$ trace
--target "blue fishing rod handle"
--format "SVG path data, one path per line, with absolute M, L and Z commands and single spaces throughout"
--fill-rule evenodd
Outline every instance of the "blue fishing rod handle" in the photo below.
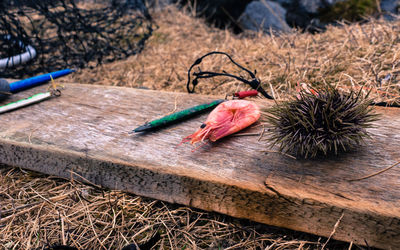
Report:
M 9 95 L 5 94 L 10 92 L 10 88 L 8 82 L 4 79 L 0 79 L 0 102 L 3 99 L 7 98 L 8 96 Z
M 75 70 L 67 69 L 63 69 L 65 70 L 61 70 L 37 76 L 22 80 L 14 82 L 9 84 L 9 91 L 12 93 L 16 93 L 25 89 L 26 89 L 37 86 L 43 83 L 50 81 L 51 79 L 50 75 L 51 75 L 53 79 L 72 73 Z

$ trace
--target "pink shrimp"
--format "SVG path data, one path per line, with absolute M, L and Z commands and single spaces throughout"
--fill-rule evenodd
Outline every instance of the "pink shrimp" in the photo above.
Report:
M 258 106 L 254 103 L 249 101 L 243 100 L 230 100 L 232 101 L 227 101 L 220 104 L 210 113 L 205 123 L 201 125 L 200 129 L 193 134 L 186 137 L 182 140 L 182 143 L 190 141 L 191 144 L 201 141 L 202 142 L 207 139 L 213 142 L 221 138 L 239 131 L 247 127 L 255 122 L 259 119 L 260 115 L 260 110 Z

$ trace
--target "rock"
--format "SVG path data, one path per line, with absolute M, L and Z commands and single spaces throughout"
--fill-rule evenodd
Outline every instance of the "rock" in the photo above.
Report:
M 239 32 L 242 30 L 237 25 L 236 21 L 241 15 L 244 11 L 246 7 L 253 0 L 176 0 L 182 5 L 188 5 L 194 7 L 196 11 L 197 16 L 204 17 L 206 21 L 214 26 L 221 28 L 233 28 L 234 32 Z
M 148 7 L 154 10 L 161 10 L 170 5 L 174 4 L 174 1 L 172 0 L 146 0 L 146 3 Z
M 145 4 L 143 0 L 125 0 L 125 3 L 127 7 L 133 9 L 142 11 L 147 9 L 146 8 Z
M 391 13 L 396 14 L 397 14 L 397 10 L 400 5 L 400 0 L 381 0 L 380 7 L 383 12 Z
M 380 7 L 384 18 L 389 21 L 393 21 L 395 19 L 394 15 L 399 14 L 400 0 L 382 0 L 380 3 Z
M 276 31 L 289 32 L 291 29 L 286 22 L 285 16 L 287 11 L 279 4 L 275 2 L 261 0 L 263 1 L 254 1 L 247 5 L 245 10 L 238 20 L 241 27 L 246 30 L 260 31 L 269 32 L 270 28 Z
M 291 4 L 287 5 L 283 5 L 286 9 L 287 13 L 286 14 L 286 22 L 292 27 L 300 28 L 301 29 L 305 29 L 310 25 L 311 21 L 314 17 L 314 16 L 309 13 L 304 6 L 300 5 L 299 1 L 295 1 Z
M 274 0 L 274 2 L 276 2 L 280 4 L 281 6 L 285 7 L 292 4 L 297 4 L 295 3 L 299 1 L 297 0 Z
M 336 3 L 345 0 L 299 0 L 300 5 L 305 8 L 308 13 L 316 14 L 318 13 L 318 9 L 322 8 L 326 8 L 335 4 Z
M 301 6 L 305 8 L 308 13 L 317 13 L 319 8 L 323 7 L 324 5 L 322 1 L 320 0 L 301 0 L 299 1 Z

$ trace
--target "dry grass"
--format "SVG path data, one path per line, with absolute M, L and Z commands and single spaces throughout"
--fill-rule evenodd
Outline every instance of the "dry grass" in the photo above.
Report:
M 318 249 L 328 240 L 298 232 L 271 227 L 214 213 L 210 213 L 190 208 L 132 195 L 116 191 L 107 190 L 73 181 L 69 181 L 32 172 L 26 172 L 19 169 L 2 166 L 0 170 L 0 203 L 1 207 L 0 226 L 0 249 L 41 249 L 56 245 L 68 245 L 83 249 L 119 249 L 128 244 L 142 244 L 148 241 L 156 233 L 160 234 L 160 239 L 152 249 Z M 346 248 L 349 244 L 330 241 L 326 249 Z
M 400 20 L 389 22 L 371 19 L 370 23 L 335 26 L 330 26 L 325 33 L 313 34 L 295 32 L 278 36 L 266 36 L 261 34 L 243 35 L 235 35 L 230 32 L 209 27 L 200 20 L 171 8 L 154 16 L 158 26 L 143 52 L 126 60 L 105 65 L 92 69 L 86 69 L 63 80 L 84 83 L 133 87 L 144 87 L 152 89 L 174 91 L 186 91 L 187 70 L 197 57 L 214 50 L 228 52 L 240 63 L 258 72 L 258 76 L 268 91 L 272 85 L 280 97 L 292 94 L 298 81 L 314 85 L 329 83 L 341 86 L 347 86 L 372 88 L 374 97 L 382 96 L 388 99 L 399 96 L 400 52 Z M 200 81 L 196 92 L 207 94 L 223 94 L 232 92 L 238 89 L 249 88 L 233 79 L 219 78 L 217 79 Z M 223 56 L 215 56 L 205 60 L 201 66 L 203 70 L 225 71 L 239 73 Z M 390 73 L 392 77 L 387 81 L 380 81 Z
M 153 16 L 158 26 L 143 53 L 125 60 L 90 69 L 85 69 L 60 80 L 73 82 L 146 88 L 173 91 L 186 91 L 185 87 L 187 70 L 196 58 L 212 50 L 227 51 L 240 63 L 258 71 L 258 76 L 269 90 L 271 85 L 280 97 L 293 93 L 297 82 L 305 82 L 315 85 L 329 83 L 357 87 L 364 85 L 381 90 L 375 96 L 385 95 L 384 91 L 397 96 L 399 85 L 396 77 L 400 72 L 400 20 L 390 23 L 375 20 L 363 25 L 355 24 L 329 28 L 326 32 L 314 35 L 297 33 L 271 37 L 258 34 L 239 36 L 207 26 L 202 22 L 172 8 Z M 280 229 L 216 214 L 144 198 L 120 192 L 107 190 L 73 181 L 69 181 L 3 166 L 0 171 L 0 249 L 41 249 L 54 244 L 68 244 L 83 249 L 117 249 L 129 243 L 142 244 L 158 232 L 161 238 L 154 248 L 181 249 L 207 248 L 212 249 L 319 249 L 327 239 L 288 230 Z M 248 87 L 232 80 L 220 78 L 199 83 L 197 93 L 224 94 Z M 202 70 L 223 70 L 237 72 L 224 58 L 219 56 L 203 61 Z M 348 244 L 331 241 L 325 249 L 347 248 Z M 389 73 L 393 75 L 386 83 L 380 80 Z

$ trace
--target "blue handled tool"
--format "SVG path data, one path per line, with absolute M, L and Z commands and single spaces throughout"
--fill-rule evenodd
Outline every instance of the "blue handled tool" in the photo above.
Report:
M 75 71 L 70 69 L 69 69 L 65 69 L 41 75 L 18 81 L 10 83 L 9 83 L 4 79 L 0 79 L 0 100 L 1 100 L 7 97 L 8 95 L 19 92 L 23 90 L 37 86 L 42 84 L 51 80 L 51 76 L 54 79 L 63 76 L 67 75 Z

